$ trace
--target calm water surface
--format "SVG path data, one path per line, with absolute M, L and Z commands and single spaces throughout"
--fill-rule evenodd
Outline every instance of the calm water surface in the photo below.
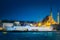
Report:
M 60 40 L 60 32 L 9 32 L 6 34 L 2 34 L 4 33 L 0 32 L 0 40 Z

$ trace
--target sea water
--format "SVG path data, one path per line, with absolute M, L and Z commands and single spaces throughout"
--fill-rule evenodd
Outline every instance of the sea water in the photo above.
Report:
M 5 34 L 2 33 L 4 32 L 0 32 L 0 40 L 60 40 L 60 32 L 51 32 L 45 31 L 47 32 L 8 32 Z

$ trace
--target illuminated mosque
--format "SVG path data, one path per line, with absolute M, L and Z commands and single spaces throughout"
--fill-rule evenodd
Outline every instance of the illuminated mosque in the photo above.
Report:
M 59 11 L 57 14 L 57 22 L 53 19 L 52 12 L 52 8 L 50 11 L 50 15 L 43 19 L 42 22 L 37 23 L 36 25 L 40 27 L 40 26 L 44 26 L 49 27 L 52 25 L 59 24 Z

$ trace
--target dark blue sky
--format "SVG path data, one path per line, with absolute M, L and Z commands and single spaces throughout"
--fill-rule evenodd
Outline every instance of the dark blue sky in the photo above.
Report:
M 29 21 L 42 21 L 46 16 L 50 14 L 50 9 L 52 8 L 53 17 L 56 21 L 57 17 L 57 11 L 60 7 L 60 1 L 58 0 L 0 0 L 0 19 L 2 19 L 3 21 L 3 19 L 16 20 L 20 20 L 24 21 L 22 20 Z M 59 9 L 59 11 L 60 11 L 60 10 Z

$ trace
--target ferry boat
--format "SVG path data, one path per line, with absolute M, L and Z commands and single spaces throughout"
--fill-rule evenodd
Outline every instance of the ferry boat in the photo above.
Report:
M 3 23 L 3 28 L 7 31 L 53 31 L 53 27 L 51 26 L 42 26 L 44 25 L 40 26 L 32 26 L 29 24 L 30 25 L 27 24 L 22 26 L 20 25 L 15 25 L 12 23 Z
M 50 28 L 48 27 L 40 26 L 42 27 L 37 27 L 25 26 L 13 26 L 11 27 L 7 27 L 5 28 L 7 32 L 8 31 L 52 31 L 53 29 L 51 26 Z

